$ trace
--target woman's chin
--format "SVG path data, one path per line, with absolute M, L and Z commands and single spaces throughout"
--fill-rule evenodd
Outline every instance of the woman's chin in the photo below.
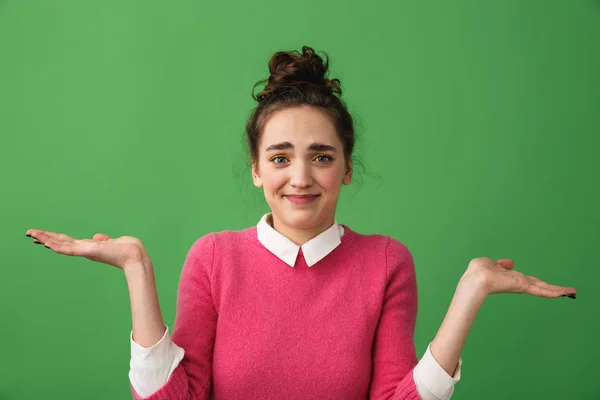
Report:
M 321 221 L 321 220 L 315 210 L 299 209 L 301 210 L 295 209 L 297 210 L 285 210 L 285 218 L 281 219 L 283 223 L 291 228 L 296 229 L 311 229 L 316 227 Z

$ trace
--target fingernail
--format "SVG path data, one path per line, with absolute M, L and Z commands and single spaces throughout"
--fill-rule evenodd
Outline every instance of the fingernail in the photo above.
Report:
M 50 248 L 48 246 L 44 245 L 44 247 L 48 248 L 49 250 Z
M 34 241 L 33 243 L 37 244 L 41 244 L 43 243 Z
M 31 235 L 30 234 L 26 234 L 27 237 L 31 237 Z
M 568 297 L 574 299 L 576 299 L 576 294 L 569 294 L 567 295 L 561 295 L 561 297 Z

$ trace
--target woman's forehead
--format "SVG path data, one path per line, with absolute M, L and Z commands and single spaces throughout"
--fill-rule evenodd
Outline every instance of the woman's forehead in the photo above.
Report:
M 272 145 L 284 142 L 291 143 L 295 149 L 305 149 L 314 143 L 318 143 L 336 146 L 340 145 L 334 125 L 328 117 L 320 111 L 308 108 L 293 108 L 279 111 L 269 118 L 261 136 L 261 148 L 265 149 Z

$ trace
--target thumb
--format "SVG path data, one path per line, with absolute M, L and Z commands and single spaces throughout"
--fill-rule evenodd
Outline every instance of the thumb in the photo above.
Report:
M 110 236 L 100 233 L 98 233 L 93 236 L 93 240 L 102 241 L 109 241 L 111 240 Z
M 505 269 L 509 270 L 513 268 L 514 266 L 514 261 L 511 259 L 499 259 L 501 260 L 497 260 L 496 263 Z

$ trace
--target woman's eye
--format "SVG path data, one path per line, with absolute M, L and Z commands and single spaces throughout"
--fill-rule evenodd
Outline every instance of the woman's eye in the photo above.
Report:
M 285 162 L 286 158 L 287 157 L 281 156 L 278 156 L 274 157 L 270 160 L 276 164 L 283 164 Z
M 332 160 L 333 158 L 329 156 L 325 155 L 320 155 L 316 157 L 315 160 L 319 162 L 328 162 Z

